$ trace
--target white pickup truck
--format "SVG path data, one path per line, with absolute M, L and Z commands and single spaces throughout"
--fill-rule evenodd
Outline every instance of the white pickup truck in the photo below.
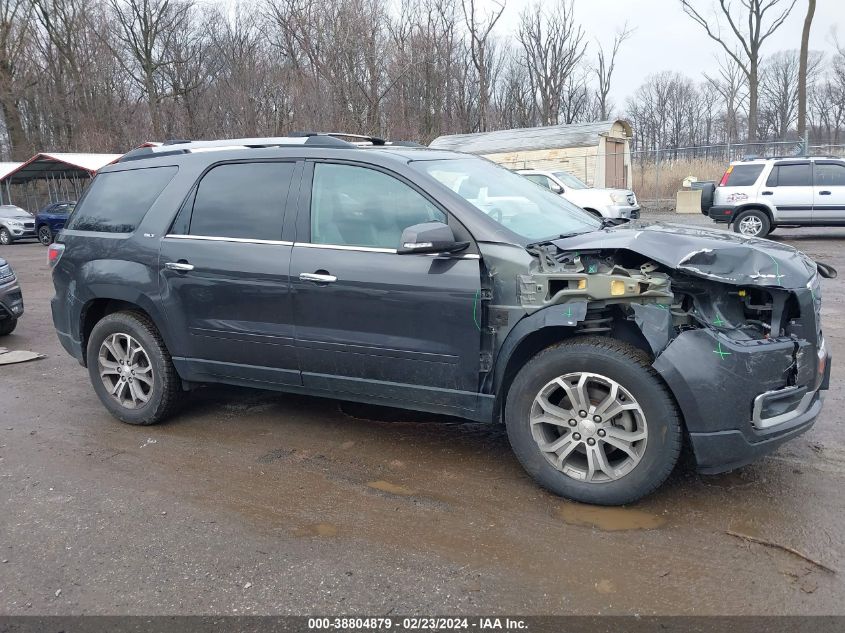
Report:
M 560 195 L 576 205 L 600 217 L 623 219 L 636 219 L 640 217 L 640 207 L 633 191 L 621 189 L 607 189 L 590 187 L 571 174 L 563 171 L 546 171 L 530 169 L 521 169 L 516 172 L 536 183 Z

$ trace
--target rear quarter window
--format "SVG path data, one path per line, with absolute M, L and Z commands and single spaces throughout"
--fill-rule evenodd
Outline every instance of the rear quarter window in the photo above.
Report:
M 179 170 L 174 166 L 166 166 L 115 172 L 100 173 L 95 179 L 69 219 L 66 229 L 73 230 L 113 233 L 129 233 L 134 231 L 151 206 Z
M 734 165 L 724 186 L 734 187 L 745 186 L 750 186 L 754 185 L 762 172 L 764 165 L 760 164 L 752 165 Z

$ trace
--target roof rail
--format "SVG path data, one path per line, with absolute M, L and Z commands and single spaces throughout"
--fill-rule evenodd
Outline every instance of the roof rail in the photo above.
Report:
M 249 149 L 290 146 L 299 146 L 354 149 L 363 146 L 387 146 L 422 147 L 416 143 L 404 141 L 390 142 L 378 137 L 338 132 L 325 133 L 311 132 L 295 132 L 283 137 L 266 137 L 229 139 L 198 141 L 175 139 L 134 149 L 122 156 L 117 162 L 123 162 L 161 156 L 230 149 Z

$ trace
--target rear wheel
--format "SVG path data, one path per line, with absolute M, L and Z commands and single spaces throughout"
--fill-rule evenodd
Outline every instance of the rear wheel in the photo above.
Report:
M 677 461 L 681 446 L 681 418 L 673 399 L 644 352 L 625 343 L 605 337 L 577 337 L 544 350 L 522 368 L 509 390 L 505 412 L 507 431 L 513 450 L 526 471 L 539 483 L 556 494 L 583 502 L 602 505 L 618 505 L 630 503 L 652 492 L 665 481 Z
M 735 217 L 733 223 L 733 231 L 748 237 L 765 237 L 771 230 L 771 223 L 766 213 L 756 209 L 751 209 L 742 212 Z
M 91 333 L 87 347 L 87 361 L 90 378 L 95 391 L 103 404 L 118 419 L 129 424 L 148 425 L 161 422 L 176 410 L 181 392 L 181 385 L 170 356 L 158 331 L 147 317 L 135 312 L 118 312 L 106 316 L 96 324 Z
M 49 246 L 53 241 L 53 234 L 49 226 L 43 224 L 38 230 L 38 238 L 41 244 L 45 246 Z
M 7 320 L 0 321 L 0 336 L 4 336 L 10 334 L 15 330 L 18 320 L 17 318 L 5 319 Z
M 4 227 L 0 227 L 0 245 L 11 245 L 13 242 L 13 238 L 9 230 Z

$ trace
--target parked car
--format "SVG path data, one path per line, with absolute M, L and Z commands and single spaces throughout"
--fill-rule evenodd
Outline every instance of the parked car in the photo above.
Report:
M 0 245 L 10 245 L 15 241 L 22 239 L 28 239 L 36 237 L 35 224 L 35 220 L 31 213 L 15 205 L 0 205 Z
M 735 232 L 751 237 L 764 237 L 779 226 L 845 226 L 845 158 L 817 156 L 815 157 L 757 158 L 732 162 L 710 196 L 708 190 L 702 194 L 702 211 L 718 223 L 729 223 Z M 712 206 L 708 204 L 712 198 Z
M 39 240 L 43 245 L 47 246 L 53 242 L 57 234 L 64 226 L 70 214 L 75 207 L 76 201 L 61 201 L 50 204 L 38 211 L 35 217 L 37 235 Z
M 633 191 L 621 189 L 596 188 L 590 187 L 575 176 L 564 171 L 546 171 L 530 169 L 521 169 L 516 172 L 563 197 L 578 206 L 597 216 L 616 219 L 636 219 L 640 217 L 640 207 Z
M 24 313 L 24 307 L 21 290 L 18 281 L 12 268 L 4 259 L 0 258 L 0 336 L 4 336 L 13 332 L 16 327 L 18 320 Z
M 114 417 L 131 424 L 155 424 L 174 414 L 185 393 L 201 383 L 224 383 L 393 406 L 505 425 L 515 454 L 531 477 L 557 494 L 593 504 L 625 504 L 654 491 L 672 471 L 686 437 L 701 471 L 713 474 L 741 466 L 810 428 L 821 409 L 831 367 L 820 320 L 821 278 L 836 272 L 786 245 L 697 228 L 661 224 L 608 226 L 568 201 L 487 160 L 454 152 L 389 146 L 376 139 L 363 148 L 324 134 L 298 137 L 186 143 L 134 151 L 99 172 L 48 253 L 53 269 L 52 317 L 61 344 L 88 369 L 94 391 Z

